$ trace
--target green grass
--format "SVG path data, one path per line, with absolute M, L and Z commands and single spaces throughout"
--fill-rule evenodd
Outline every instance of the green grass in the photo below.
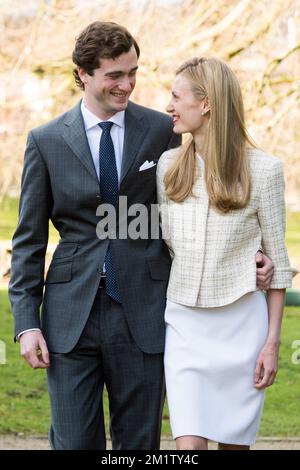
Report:
M 300 212 L 289 212 L 287 215 L 287 222 L 286 241 L 290 257 L 292 258 L 294 257 L 299 259 L 300 253 Z
M 6 364 L 0 366 L 0 433 L 13 433 L 20 432 L 36 434 L 44 434 L 46 430 L 46 424 L 49 420 L 49 402 L 47 394 L 45 379 L 45 371 L 40 371 L 36 372 L 28 367 L 19 355 L 19 347 L 13 343 L 12 317 L 6 291 L 0 290 L 0 339 L 6 344 Z
M 0 366 L 0 434 L 9 433 L 20 433 L 38 435 L 43 435 L 47 433 L 50 420 L 49 401 L 46 389 L 45 372 L 40 370 L 31 370 L 19 356 L 19 347 L 13 343 L 13 322 L 6 291 L 0 290 L 0 339 L 5 342 L 7 351 L 7 363 Z M 282 343 L 280 355 L 280 368 L 276 385 L 268 389 L 260 435 L 269 436 L 300 436 L 300 364 L 293 364 L 291 358 L 293 353 L 292 344 L 294 340 L 300 340 L 300 308 L 287 307 L 283 322 Z M 165 405 L 163 416 L 163 435 L 169 435 L 170 431 L 167 406 Z M 108 422 L 108 415 L 107 396 L 105 395 L 105 402 L 106 422 Z
M 11 239 L 13 233 L 15 229 L 17 223 L 18 211 L 18 199 L 6 198 L 0 203 L 0 240 L 6 240 Z
M 17 223 L 18 219 L 18 206 L 19 202 L 18 199 L 5 197 L 0 203 L 0 240 L 10 240 L 12 237 L 16 228 Z M 49 226 L 49 242 L 53 243 L 57 242 L 59 236 L 56 230 L 50 221 Z
M 285 313 L 283 321 L 279 362 L 279 370 L 275 384 L 267 389 L 263 418 L 260 430 L 260 435 L 267 436 L 296 436 L 300 437 L 300 347 L 297 348 L 299 352 L 292 346 L 295 340 L 300 341 L 300 307 L 285 307 Z M 297 365 L 292 362 L 292 354 L 297 355 Z

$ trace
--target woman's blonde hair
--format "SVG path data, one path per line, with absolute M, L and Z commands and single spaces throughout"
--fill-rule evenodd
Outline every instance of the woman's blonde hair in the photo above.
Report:
M 210 109 L 209 121 L 205 139 L 203 155 L 205 162 L 205 179 L 208 196 L 211 204 L 219 211 L 225 213 L 231 210 L 244 208 L 247 204 L 250 196 L 250 176 L 249 163 L 246 153 L 246 144 L 256 147 L 245 129 L 243 100 L 239 83 L 231 69 L 221 60 L 214 58 L 196 58 L 184 63 L 177 71 L 175 75 L 181 75 L 188 79 L 195 97 L 200 101 L 207 98 Z M 175 202 L 181 202 L 192 194 L 192 189 L 197 173 L 194 139 L 190 138 L 180 149 L 177 158 L 165 176 L 166 195 Z

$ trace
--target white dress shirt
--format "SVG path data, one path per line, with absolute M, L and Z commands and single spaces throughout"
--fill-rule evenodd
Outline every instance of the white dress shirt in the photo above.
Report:
M 100 141 L 102 133 L 102 130 L 98 124 L 103 121 L 90 111 L 86 106 L 83 99 L 81 103 L 81 110 L 83 118 L 85 130 L 96 172 L 99 180 L 99 155 Z M 125 120 L 125 111 L 120 111 L 113 115 L 109 120 L 113 125 L 110 131 L 113 143 L 119 184 L 120 182 L 122 163 L 123 148 L 124 144 Z M 17 340 L 19 340 L 21 335 L 30 331 L 40 331 L 37 327 L 32 329 L 24 330 L 17 336 Z M 105 272 L 105 265 L 102 270 Z
M 84 122 L 85 129 L 91 153 L 97 174 L 99 179 L 99 149 L 102 130 L 98 124 L 104 121 L 100 120 L 100 119 L 87 108 L 83 99 L 81 105 L 81 110 Z M 120 181 L 124 140 L 125 122 L 125 111 L 120 111 L 111 117 L 109 121 L 114 123 L 110 131 L 114 147 L 115 157 L 119 184 Z

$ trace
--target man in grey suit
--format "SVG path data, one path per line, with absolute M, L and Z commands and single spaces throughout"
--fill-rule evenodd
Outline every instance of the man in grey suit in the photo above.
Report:
M 98 237 L 96 231 L 98 222 L 104 218 L 96 215 L 98 205 L 111 204 L 123 219 L 116 196 L 126 196 L 128 208 L 138 203 L 147 208 L 147 227 L 151 230 L 151 205 L 156 203 L 155 164 L 165 150 L 179 145 L 180 141 L 172 132 L 172 120 L 167 116 L 128 101 L 135 84 L 139 51 L 137 43 L 126 29 L 113 23 L 93 22 L 77 38 L 73 56 L 75 81 L 84 91 L 83 100 L 67 113 L 29 133 L 25 156 L 18 224 L 13 241 L 12 271 L 10 285 L 10 297 L 15 320 L 15 336 L 20 342 L 21 354 L 33 368 L 47 368 L 47 380 L 51 403 L 51 426 L 49 436 L 52 449 L 106 449 L 102 398 L 104 383 L 108 392 L 110 412 L 110 428 L 113 449 L 158 449 L 164 393 L 163 366 L 165 296 L 171 261 L 166 246 L 161 239 L 118 237 L 119 226 L 110 231 L 110 238 Z M 60 235 L 60 240 L 44 282 L 44 267 L 50 218 Z

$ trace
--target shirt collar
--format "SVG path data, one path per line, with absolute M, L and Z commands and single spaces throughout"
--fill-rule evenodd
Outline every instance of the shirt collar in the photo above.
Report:
M 81 105 L 81 110 L 83 118 L 85 129 L 86 131 L 97 125 L 101 122 L 103 122 L 103 121 L 89 110 L 86 106 L 83 99 L 82 98 Z M 125 123 L 125 110 L 118 112 L 112 116 L 109 120 L 111 122 L 122 128 L 124 127 Z

